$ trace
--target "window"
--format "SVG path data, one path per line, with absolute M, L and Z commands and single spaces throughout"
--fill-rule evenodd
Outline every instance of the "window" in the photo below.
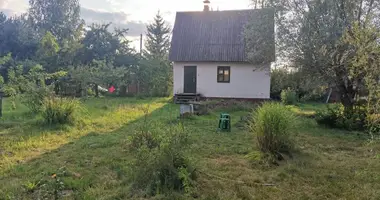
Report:
M 220 66 L 218 67 L 217 78 L 217 82 L 220 83 L 230 83 L 230 67 L 224 66 Z

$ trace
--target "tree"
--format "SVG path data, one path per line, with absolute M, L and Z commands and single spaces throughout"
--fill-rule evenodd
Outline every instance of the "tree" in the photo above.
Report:
M 157 59 L 150 59 L 142 58 L 139 63 L 139 68 L 137 74 L 139 78 L 140 85 L 143 89 L 146 94 L 150 96 L 159 96 L 164 97 L 170 95 L 172 91 L 172 82 L 173 78 L 172 73 L 172 66 L 170 62 L 161 61 Z
M 274 10 L 267 8 L 256 12 L 245 26 L 244 32 L 245 46 L 246 53 L 248 61 L 256 65 L 269 63 L 275 60 L 275 44 L 274 21 Z
M 58 40 L 60 44 L 64 39 L 70 39 L 76 36 L 76 33 L 83 23 L 83 22 L 80 18 L 80 7 L 79 0 L 29 0 L 30 7 L 29 10 L 28 18 L 33 25 L 36 30 L 40 32 L 50 31 Z
M 3 68 L 3 65 L 11 60 L 11 54 L 9 54 L 3 57 L 0 57 L 0 92 L 5 82 L 4 77 L 5 75 L 6 77 L 6 74 L 2 72 L 7 70 L 5 69 L 7 68 Z
M 273 0 L 252 0 L 252 5 L 254 8 L 255 9 L 270 7 L 274 4 L 275 1 Z
M 22 15 L 18 17 L 6 18 L 5 15 L 0 14 L 0 56 L 6 54 L 11 53 L 13 58 L 16 60 L 20 60 L 31 59 L 34 55 L 36 51 L 39 41 L 38 35 L 32 28 L 28 22 L 25 15 Z
M 353 24 L 352 28 L 346 31 L 343 36 L 343 42 L 348 46 L 347 48 L 350 53 L 349 72 L 350 76 L 361 80 L 356 87 L 365 88 L 367 99 L 366 111 L 367 111 L 366 125 L 372 138 L 380 133 L 380 120 L 379 116 L 380 112 L 380 87 L 379 83 L 380 73 L 380 45 L 378 42 L 380 35 L 379 28 L 373 25 L 369 24 L 362 26 L 357 22 Z
M 145 45 L 146 50 L 145 50 L 143 58 L 140 59 L 137 75 L 139 78 L 140 85 L 143 89 L 146 94 L 153 96 L 167 96 L 170 94 L 172 86 L 172 66 L 168 58 L 169 51 L 170 45 L 170 38 L 171 30 L 169 26 L 158 11 L 152 23 L 147 26 L 147 34 L 146 32 L 147 39 Z
M 43 65 L 45 69 L 50 72 L 54 72 L 58 70 L 59 66 L 57 66 L 57 55 L 60 49 L 55 37 L 48 31 L 41 40 L 39 45 L 38 47 L 37 54 L 36 56 L 38 61 Z
M 147 39 L 145 45 L 146 50 L 146 54 L 145 55 L 150 57 L 157 58 L 166 58 L 168 55 L 169 50 L 170 46 L 170 38 L 171 30 L 169 26 L 165 20 L 164 20 L 159 11 L 158 11 L 154 19 L 153 23 L 147 25 L 147 30 L 146 35 Z
M 83 54 L 82 61 L 86 64 L 90 63 L 94 60 L 105 60 L 112 63 L 116 58 L 121 59 L 119 55 L 128 55 L 132 54 L 132 50 L 130 46 L 130 43 L 126 36 L 128 32 L 128 29 L 115 29 L 114 32 L 109 31 L 109 27 L 111 23 L 107 24 L 93 24 L 90 28 L 90 30 L 86 32 L 86 35 L 82 42 L 83 46 Z
M 42 58 L 46 58 L 54 56 L 57 54 L 60 48 L 56 40 L 56 39 L 51 32 L 48 31 L 42 39 L 39 46 L 37 53 L 38 56 Z
M 0 57 L 0 75 L 3 79 L 3 83 L 5 82 L 4 78 L 7 78 L 8 74 L 7 75 L 8 69 L 10 66 L 9 62 L 12 60 L 11 53 L 8 53 L 6 56 Z
M 342 40 L 343 35 L 347 30 L 349 33 L 356 22 L 360 28 L 365 29 L 371 25 L 378 27 L 380 21 L 376 21 L 380 13 L 380 2 L 372 0 L 291 0 L 277 1 L 270 2 L 270 6 L 276 8 L 277 37 L 280 42 L 278 46 L 282 56 L 299 68 L 308 73 L 316 76 L 332 85 L 336 86 L 340 94 L 340 99 L 347 112 L 351 112 L 355 103 L 355 98 L 359 92 L 359 85 L 363 85 L 363 73 L 359 76 L 352 76 L 350 72 L 356 51 L 350 48 L 346 41 Z M 371 38 L 375 41 L 380 38 Z

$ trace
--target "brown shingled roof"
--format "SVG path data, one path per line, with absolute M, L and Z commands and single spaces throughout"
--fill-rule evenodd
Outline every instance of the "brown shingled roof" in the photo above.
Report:
M 216 61 L 231 62 L 246 62 L 247 58 L 245 50 L 244 36 L 243 32 L 246 24 L 251 20 L 259 19 L 261 17 L 255 17 L 269 11 L 266 9 L 264 10 L 242 10 L 220 11 L 198 12 L 177 12 L 175 24 L 173 29 L 173 33 L 169 58 L 172 61 L 194 61 L 208 61 L 212 62 Z M 274 31 L 274 25 L 273 21 L 263 24 L 270 26 L 270 29 Z M 274 37 L 270 37 L 273 42 L 274 46 Z

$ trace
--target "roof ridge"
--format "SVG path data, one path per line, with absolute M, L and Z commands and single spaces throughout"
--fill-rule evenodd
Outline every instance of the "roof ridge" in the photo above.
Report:
M 230 12 L 245 11 L 259 11 L 270 10 L 273 8 L 263 8 L 259 9 L 244 9 L 228 10 L 224 10 L 210 11 L 206 12 L 202 11 L 176 11 L 176 13 L 211 13 L 226 12 Z

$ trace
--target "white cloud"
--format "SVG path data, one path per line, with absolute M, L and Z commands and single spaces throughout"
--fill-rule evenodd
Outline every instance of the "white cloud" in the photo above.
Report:
M 82 18 L 86 21 L 87 24 L 98 23 L 107 23 L 112 22 L 111 28 L 117 27 L 118 28 L 125 28 L 129 29 L 128 34 L 128 35 L 133 36 L 138 36 L 142 33 L 144 33 L 146 28 L 146 24 L 140 21 L 136 21 L 128 20 L 129 15 L 127 13 L 121 12 L 108 12 L 90 9 L 84 8 L 81 9 L 81 14 Z
M 0 0 L 0 8 L 1 8 L 5 7 L 8 3 L 7 0 Z
M 26 0 L 0 0 L 0 8 L 5 9 L 13 10 L 13 12 L 20 13 L 25 12 L 28 6 L 28 1 Z
M 149 0 L 126 0 L 117 0 L 124 3 L 125 1 L 123 11 L 131 14 L 131 19 L 136 19 L 144 21 L 147 21 L 152 19 L 157 11 L 161 9 L 162 13 L 167 13 L 167 16 L 164 15 L 165 19 L 173 23 L 175 14 L 178 11 L 201 11 L 203 8 L 203 0 Z M 220 10 L 247 9 L 248 9 L 250 4 L 250 0 L 211 0 L 211 7 L 215 10 L 219 9 Z

